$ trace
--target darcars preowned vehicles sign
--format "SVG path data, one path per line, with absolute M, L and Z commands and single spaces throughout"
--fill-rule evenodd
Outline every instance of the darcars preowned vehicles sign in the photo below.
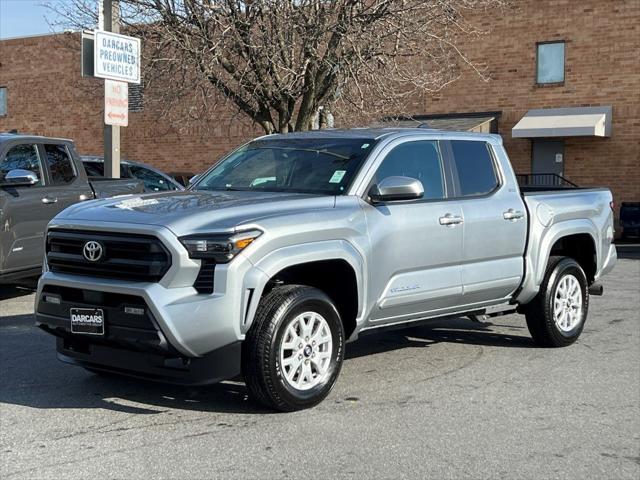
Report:
M 107 79 L 139 84 L 140 82 L 140 39 L 103 31 L 96 31 L 94 45 L 94 76 Z

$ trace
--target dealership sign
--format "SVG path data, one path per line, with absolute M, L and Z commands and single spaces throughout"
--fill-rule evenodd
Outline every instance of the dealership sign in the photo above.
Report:
M 140 84 L 140 39 L 104 31 L 96 31 L 94 41 L 94 68 L 93 75 L 96 77 L 130 83 Z
M 124 127 L 128 126 L 128 84 L 124 82 L 105 80 L 105 105 L 104 112 L 105 116 L 104 120 L 105 124 Z

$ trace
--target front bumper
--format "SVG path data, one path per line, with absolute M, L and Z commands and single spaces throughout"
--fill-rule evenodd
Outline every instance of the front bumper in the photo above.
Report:
M 79 286 L 74 281 L 50 278 L 55 275 L 48 272 L 40 283 L 36 303 L 36 324 L 45 331 L 57 337 L 58 356 L 60 360 L 89 368 L 167 382 L 193 385 L 213 383 L 236 376 L 240 373 L 240 340 L 230 332 L 223 329 L 224 321 L 212 330 L 221 332 L 208 347 L 208 352 L 198 355 L 190 354 L 193 344 L 179 343 L 189 339 L 189 332 L 179 330 L 181 326 L 165 316 L 160 322 L 156 312 L 166 312 L 169 305 L 151 303 L 154 297 L 142 290 L 102 285 L 98 286 L 94 281 L 85 281 Z M 71 333 L 69 312 L 71 308 L 100 308 L 104 311 L 105 335 L 90 335 Z M 201 302 L 180 304 L 184 310 L 181 318 L 191 318 L 186 311 L 202 310 Z M 215 315 L 209 315 L 207 324 L 217 325 Z M 169 325 L 180 334 L 167 335 Z
M 219 348 L 244 339 L 244 334 L 241 330 L 242 295 L 221 293 L 205 294 L 198 294 L 193 287 L 166 288 L 157 283 L 127 282 L 119 280 L 101 279 L 45 272 L 39 281 L 36 302 L 36 315 L 39 323 L 47 324 L 52 323 L 43 307 L 42 298 L 50 287 L 59 287 L 82 291 L 91 291 L 130 296 L 140 298 L 157 323 L 158 328 L 172 347 L 185 357 L 199 357 Z M 57 320 L 63 322 L 70 327 L 68 311 L 60 315 Z M 68 306 L 83 306 L 85 302 L 76 303 L 70 299 Z M 111 308 L 97 302 L 89 306 Z M 107 330 L 110 320 L 106 318 Z M 217 273 L 217 277 L 223 276 Z
M 201 264 L 189 258 L 176 236 L 162 227 L 119 225 L 96 222 L 90 228 L 97 230 L 152 234 L 158 237 L 172 254 L 171 268 L 158 283 L 55 272 L 45 270 L 39 281 L 35 308 L 37 326 L 58 337 L 58 351 L 62 360 L 94 368 L 167 381 L 184 380 L 177 383 L 208 383 L 237 375 L 240 370 L 239 346 L 249 325 L 245 316 L 257 299 L 253 294 L 257 286 L 264 283 L 264 274 L 253 266 L 248 259 L 240 255 L 230 264 L 216 265 L 213 294 L 198 293 L 194 286 Z M 103 308 L 105 314 L 105 335 L 101 337 L 71 333 L 69 309 L 79 307 Z M 144 310 L 144 325 L 136 324 L 137 319 L 123 314 L 124 307 L 131 303 Z M 76 224 L 55 224 L 61 228 L 87 228 L 83 221 Z M 44 301 L 44 295 L 57 295 L 61 297 L 54 305 Z M 201 374 L 206 371 L 210 373 L 203 378 Z

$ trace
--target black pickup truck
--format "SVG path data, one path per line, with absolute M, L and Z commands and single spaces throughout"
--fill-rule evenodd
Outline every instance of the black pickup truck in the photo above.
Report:
M 39 275 L 41 271 L 44 245 L 44 232 L 49 221 L 65 208 L 80 201 L 143 192 L 142 182 L 134 179 L 121 180 L 105 178 L 88 178 L 72 140 L 0 133 L 0 284 L 14 283 L 18 280 Z

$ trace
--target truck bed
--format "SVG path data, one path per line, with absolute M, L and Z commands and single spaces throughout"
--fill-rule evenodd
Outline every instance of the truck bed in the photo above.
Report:
M 547 192 L 551 193 L 567 191 L 575 191 L 576 189 L 580 189 L 580 187 L 562 186 L 521 186 L 519 190 L 523 193 L 528 193 Z
M 546 260 L 549 256 L 558 238 L 569 235 L 573 232 L 582 235 L 593 242 L 596 255 L 594 269 L 592 280 L 597 280 L 597 276 L 606 272 L 612 268 L 611 260 L 615 258 L 615 249 L 612 245 L 613 231 L 611 206 L 612 194 L 608 188 L 590 188 L 570 187 L 558 188 L 546 186 L 535 186 L 531 187 L 521 187 L 521 195 L 528 211 L 529 225 L 529 235 L 525 254 L 526 272 L 522 289 L 518 296 L 518 302 L 526 303 L 535 295 L 545 273 Z
M 586 192 L 609 191 L 609 189 L 605 187 L 588 187 L 566 186 L 521 186 L 520 190 L 523 196 L 544 195 L 547 194 L 551 195 L 566 194 L 573 194 L 582 192 Z

